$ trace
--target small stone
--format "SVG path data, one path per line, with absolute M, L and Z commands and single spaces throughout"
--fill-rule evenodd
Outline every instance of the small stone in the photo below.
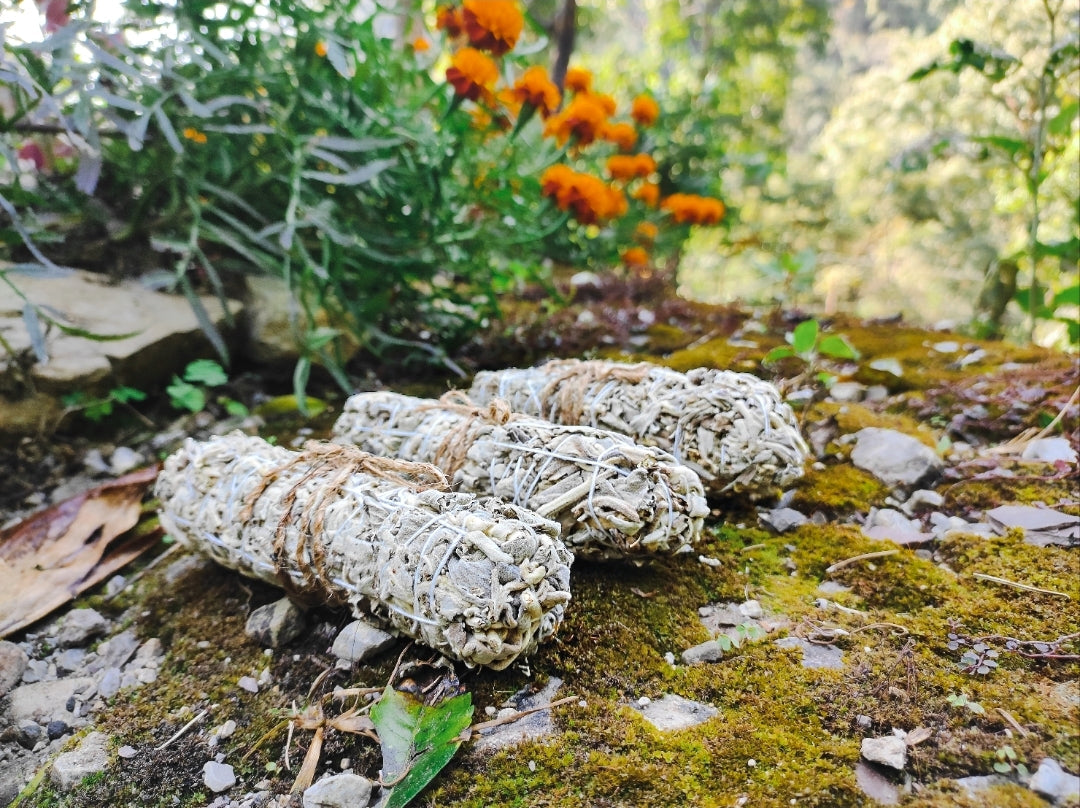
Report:
M 100 643 L 96 648 L 97 659 L 87 665 L 87 670 L 92 673 L 111 667 L 119 668 L 127 662 L 139 647 L 139 642 L 134 630 L 128 629 Z
M 0 700 L 23 678 L 29 661 L 28 655 L 17 645 L 8 641 L 0 641 Z
M 1057 761 L 1051 758 L 1043 758 L 1028 785 L 1030 789 L 1057 804 L 1074 803 L 1080 799 L 1080 776 L 1066 772 Z
M 86 650 L 82 648 L 70 648 L 54 656 L 55 663 L 59 674 L 64 675 L 68 674 L 78 669 L 84 660 L 87 654 Z
M 118 574 L 113 576 L 106 582 L 105 593 L 107 598 L 112 598 L 119 594 L 126 586 L 126 578 L 122 575 Z
M 723 651 L 718 641 L 713 639 L 687 649 L 683 651 L 681 656 L 684 664 L 713 663 L 721 661 L 723 657 Z
M 664 657 L 665 661 L 670 665 L 674 666 L 676 663 L 676 659 L 673 653 L 669 651 L 664 653 Z
M 115 695 L 120 690 L 122 682 L 122 673 L 120 669 L 112 666 L 104 671 L 98 683 L 98 691 L 102 698 L 108 699 Z
M 760 521 L 777 533 L 782 534 L 799 527 L 809 521 L 808 517 L 799 511 L 788 506 L 771 510 L 759 516 Z
M 95 731 L 84 737 L 76 749 L 59 755 L 54 762 L 49 776 L 58 789 L 63 792 L 69 791 L 79 784 L 88 775 L 104 771 L 108 763 L 107 745 L 110 737 L 104 733 Z
M 25 749 L 33 749 L 37 744 L 45 735 L 45 731 L 42 726 L 35 721 L 28 719 L 24 719 L 17 722 L 14 728 L 14 731 L 10 733 L 13 740 Z
M 164 656 L 164 648 L 159 638 L 150 638 L 140 645 L 135 654 L 135 661 L 145 664 L 160 659 Z
M 671 731 L 685 729 L 704 722 L 718 714 L 718 709 L 710 704 L 692 701 L 673 694 L 668 694 L 646 705 L 641 710 L 642 716 L 660 731 Z
M 372 780 L 349 772 L 324 777 L 304 791 L 302 799 L 303 808 L 363 808 L 370 804 L 373 786 Z
M 115 449 L 110 458 L 110 470 L 112 474 L 119 476 L 128 472 L 145 463 L 145 459 L 141 454 L 129 447 L 122 446 Z
M 118 756 L 123 759 L 131 759 L 137 756 L 139 750 L 129 745 L 125 745 L 120 747 L 117 751 Z
M 929 489 L 919 489 L 914 491 L 904 504 L 903 508 L 906 513 L 911 514 L 916 512 L 922 508 L 940 508 L 944 503 L 944 496 L 936 491 Z
M 817 588 L 818 592 L 829 595 L 845 593 L 851 591 L 851 588 L 837 582 L 835 581 L 827 580 L 819 584 Z
M 865 395 L 866 387 L 860 383 L 851 381 L 836 382 L 829 388 L 828 397 L 834 401 L 844 403 L 853 403 L 861 401 Z
M 840 648 L 832 645 L 822 645 L 811 643 L 804 639 L 796 637 L 786 637 L 778 640 L 774 643 L 781 648 L 800 648 L 802 652 L 802 667 L 812 669 L 820 668 L 840 670 L 844 669 L 843 652 Z
M 40 660 L 32 659 L 28 661 L 21 679 L 23 684 L 30 684 L 55 679 L 55 671 L 50 672 L 50 666 L 48 660 Z
M 46 727 L 46 732 L 49 740 L 54 740 L 61 737 L 69 732 L 70 728 L 66 722 L 62 720 L 53 720 L 48 723 Z
M 69 698 L 76 695 L 83 695 L 95 687 L 94 679 L 83 677 L 70 677 L 65 679 L 21 685 L 10 692 L 7 714 L 8 721 L 15 722 L 24 719 L 40 721 L 51 720 L 52 716 L 66 704 Z
M 1077 461 L 1077 452 L 1073 448 L 1069 440 L 1061 437 L 1034 439 L 1025 448 L 1021 456 L 1024 459 L 1052 463 L 1060 461 L 1074 465 Z
M 940 474 L 944 464 L 933 450 L 915 438 L 895 430 L 870 427 L 859 430 L 855 435 L 856 444 L 850 456 L 855 466 L 868 472 L 892 487 L 914 488 L 932 481 Z
M 874 767 L 860 760 L 855 767 L 856 782 L 860 789 L 875 802 L 882 805 L 898 805 L 900 795 L 898 787 Z
M 305 627 L 305 617 L 303 611 L 286 597 L 253 610 L 249 616 L 245 626 L 245 633 L 264 647 L 277 648 L 288 644 L 302 633 Z
M 233 767 L 230 765 L 211 760 L 206 762 L 203 767 L 203 776 L 204 784 L 212 791 L 216 793 L 232 788 L 236 783 L 236 778 Z
M 363 620 L 356 620 L 344 627 L 335 640 L 332 647 L 332 653 L 340 659 L 346 660 L 352 663 L 358 662 L 371 658 L 387 648 L 396 641 L 395 637 L 387 632 Z
M 893 735 L 874 738 L 866 738 L 862 740 L 861 751 L 862 757 L 871 762 L 878 763 L 897 770 L 903 770 L 906 764 L 907 746 L 903 738 Z
M 95 447 L 87 451 L 83 458 L 83 464 L 87 470 L 96 474 L 106 474 L 110 471 L 108 463 L 105 460 L 100 449 Z
M 217 729 L 215 734 L 221 739 L 226 739 L 232 736 L 235 732 L 237 728 L 237 721 L 230 719 L 225 722 Z
M 760 604 L 757 600 L 751 599 L 739 604 L 739 610 L 747 619 L 754 620 L 761 620 L 764 616 L 764 611 Z
M 253 694 L 259 692 L 259 688 L 256 679 L 250 676 L 243 676 L 238 681 L 238 686 L 242 689 Z
M 100 613 L 93 609 L 72 609 L 62 620 L 56 636 L 57 646 L 61 648 L 84 645 L 93 637 L 103 634 L 109 628 L 109 623 Z
M 540 741 L 555 734 L 557 730 L 549 710 L 538 710 L 514 721 L 482 731 L 473 748 L 478 752 L 493 751 L 516 745 L 525 741 Z M 544 687 L 537 691 L 528 684 L 511 696 L 495 714 L 496 718 L 511 717 L 518 712 L 543 707 L 551 703 L 564 683 L 562 679 L 552 676 Z

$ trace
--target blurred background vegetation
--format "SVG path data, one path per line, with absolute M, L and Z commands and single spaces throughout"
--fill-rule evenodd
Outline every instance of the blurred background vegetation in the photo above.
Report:
M 498 78 L 446 73 L 476 41 L 435 2 L 195 0 L 24 3 L 0 17 L 0 257 L 12 263 L 0 279 L 17 287 L 19 272 L 55 273 L 70 265 L 139 276 L 189 295 L 208 288 L 231 295 L 243 279 L 266 275 L 288 285 L 294 303 L 300 389 L 313 363 L 325 365 L 346 388 L 345 362 L 358 348 L 450 363 L 454 347 L 498 316 L 500 303 L 563 267 L 665 276 L 680 293 L 696 299 L 935 322 L 946 319 L 973 333 L 1075 347 L 1078 342 L 1080 230 L 1080 10 L 1067 0 L 554 0 L 510 3 L 523 13 L 520 31 L 489 52 Z M 593 86 L 578 93 L 607 107 L 592 144 L 567 113 L 538 108 L 520 88 L 527 67 L 543 65 L 556 83 L 585 68 Z M 648 154 L 648 168 L 619 177 L 610 156 Z M 481 15 L 498 40 L 504 20 L 491 4 Z M 694 205 L 721 198 L 727 209 L 718 227 L 714 210 Z M 639 117 L 641 97 L 657 102 L 659 118 Z M 544 174 L 554 165 L 566 165 L 574 175 Z M 606 191 L 588 184 L 582 175 L 603 179 Z

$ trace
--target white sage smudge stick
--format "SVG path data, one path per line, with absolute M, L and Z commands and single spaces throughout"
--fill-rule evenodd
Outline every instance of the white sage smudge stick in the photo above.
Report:
M 579 558 L 641 558 L 652 554 L 676 552 L 699 541 L 704 518 L 709 511 L 699 476 L 659 448 L 641 446 L 625 436 L 589 427 L 559 425 L 533 417 L 512 414 L 506 404 L 497 401 L 484 408 L 476 408 L 461 393 L 450 393 L 437 402 L 388 392 L 372 392 L 350 396 L 333 429 L 333 441 L 353 444 L 372 454 L 430 463 L 445 471 L 456 490 L 494 495 L 562 523 L 562 540 Z
M 556 631 L 569 598 L 569 567 L 573 557 L 558 538 L 558 524 L 511 504 L 445 490 L 445 476 L 434 466 L 374 457 L 355 448 L 309 442 L 299 454 L 238 432 L 202 443 L 190 439 L 166 461 L 156 483 L 163 526 L 173 536 L 243 574 L 281 586 L 294 595 L 313 603 L 348 604 L 357 616 L 375 616 L 391 628 L 469 666 L 505 668 Z
M 535 368 L 479 372 L 467 396 L 480 406 L 498 398 L 507 400 L 512 409 L 563 424 L 584 424 L 628 435 L 641 444 L 662 448 L 699 473 L 710 495 L 738 494 L 753 499 L 772 495 L 801 476 L 808 451 L 791 410 L 774 386 L 749 374 L 701 368 L 684 373 L 646 363 L 632 365 L 600 360 L 557 360 Z

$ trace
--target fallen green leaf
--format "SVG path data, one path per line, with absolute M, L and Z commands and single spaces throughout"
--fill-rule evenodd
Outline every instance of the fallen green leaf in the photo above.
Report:
M 426 786 L 451 759 L 463 740 L 463 733 L 471 724 L 473 709 L 470 692 L 462 693 L 429 705 L 411 693 L 400 691 L 388 685 L 379 702 L 371 709 L 371 717 L 380 738 L 383 758 L 382 781 L 390 786 L 381 808 L 403 808 Z

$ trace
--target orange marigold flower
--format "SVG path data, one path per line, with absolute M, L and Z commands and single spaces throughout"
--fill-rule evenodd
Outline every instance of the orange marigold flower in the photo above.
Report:
M 524 24 L 524 18 L 516 0 L 465 0 L 463 14 L 464 26 L 471 44 L 478 48 L 489 51 L 496 56 L 503 55 L 514 47 L 522 31 Z
M 456 37 L 462 34 L 464 30 L 464 21 L 461 9 L 453 6 L 441 6 L 437 9 L 436 16 L 436 25 L 437 29 L 445 31 L 448 36 L 452 38 Z
M 475 49 L 466 47 L 459 50 L 452 56 L 452 63 L 446 72 L 447 79 L 453 86 L 456 94 L 461 97 L 475 101 L 484 93 L 492 91 L 498 78 L 498 70 L 494 62 L 485 54 Z
M 577 221 L 583 224 L 595 224 L 621 215 L 626 212 L 627 206 L 625 198 L 619 190 L 611 187 L 596 177 L 574 171 L 563 164 L 557 164 L 548 168 L 541 177 L 542 194 L 554 198 L 558 208 L 571 212 Z
M 564 80 L 564 84 L 567 91 L 578 93 L 588 93 L 591 89 L 593 76 L 590 71 L 583 68 L 576 67 L 572 67 L 567 70 Z
M 321 58 L 327 57 L 328 49 L 326 43 L 323 41 L 318 41 L 314 47 L 314 51 L 317 56 Z
M 415 38 L 411 44 L 414 51 L 418 53 L 428 51 L 431 46 L 427 39 L 423 35 Z
M 659 201 L 660 192 L 659 186 L 654 183 L 644 183 L 633 191 L 631 195 L 634 199 L 638 200 L 651 207 L 655 207 Z
M 197 144 L 205 144 L 207 141 L 207 136 L 202 132 L 192 127 L 186 127 L 182 133 L 185 138 Z
M 611 116 L 615 114 L 617 107 L 616 101 L 613 96 L 605 94 L 596 93 L 589 96 L 594 100 L 594 102 L 603 108 L 608 116 Z
M 638 177 L 645 178 L 655 171 L 656 166 L 652 156 L 645 154 L 635 155 L 614 155 L 608 158 L 607 167 L 608 172 L 614 179 L 628 180 Z
M 649 259 L 647 251 L 640 247 L 631 247 L 621 253 L 621 259 L 623 264 L 629 268 L 647 266 Z
M 659 118 L 659 107 L 656 101 L 649 95 L 642 94 L 636 97 L 632 102 L 631 115 L 638 124 L 642 126 L 651 126 Z
M 540 112 L 545 119 L 558 107 L 560 100 L 560 93 L 555 84 L 549 79 L 546 69 L 541 66 L 532 66 L 526 70 L 522 76 L 514 85 L 510 93 L 519 104 L 529 104 Z
M 626 122 L 608 123 L 604 128 L 602 134 L 603 139 L 615 144 L 621 151 L 627 151 L 633 148 L 638 139 L 638 133 L 632 124 Z
M 655 240 L 659 233 L 659 228 L 654 223 L 646 221 L 641 221 L 635 228 L 634 234 L 636 239 L 644 243 L 651 243 Z
M 603 130 L 607 116 L 605 110 L 588 95 L 578 94 L 562 112 L 549 118 L 543 134 L 554 136 L 561 145 L 569 138 L 574 137 L 578 146 L 586 146 L 593 142 Z
M 726 209 L 722 201 L 718 199 L 689 194 L 674 194 L 664 199 L 660 207 L 669 212 L 677 223 L 700 224 L 716 224 L 720 222 L 724 215 Z

